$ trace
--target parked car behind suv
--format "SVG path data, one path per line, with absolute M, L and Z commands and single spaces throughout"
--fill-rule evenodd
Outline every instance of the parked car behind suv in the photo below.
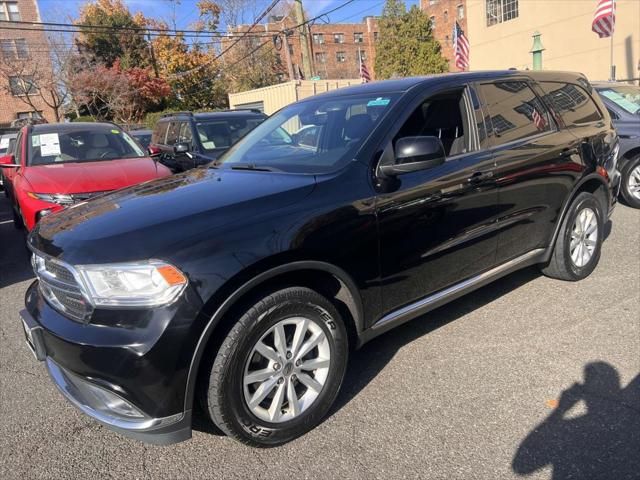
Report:
M 508 71 L 456 74 L 378 82 L 340 89 L 289 105 L 258 126 L 209 167 L 127 189 L 42 220 L 28 239 L 38 280 L 29 287 L 22 316 L 29 345 L 46 366 L 59 390 L 79 409 L 114 430 L 149 442 L 168 443 L 190 438 L 192 410 L 198 405 L 228 435 L 253 446 L 273 446 L 289 441 L 314 427 L 331 408 L 343 380 L 349 352 L 380 334 L 517 269 L 536 263 L 550 277 L 571 281 L 582 280 L 594 270 L 600 258 L 605 224 L 614 206 L 619 178 L 616 169 L 617 138 L 607 111 L 582 74 Z M 318 126 L 317 139 L 298 146 L 293 135 L 307 125 Z M 557 91 L 571 94 L 572 104 L 557 102 Z
M 623 83 L 607 82 L 594 83 L 595 89 L 600 95 L 612 119 L 620 140 L 619 164 L 618 168 L 622 175 L 620 193 L 628 205 L 640 209 L 640 87 Z
M 114 124 L 103 123 L 36 124 L 23 127 L 18 135 L 14 151 L 9 155 L 0 158 L 0 167 L 9 174 L 9 197 L 13 205 L 14 223 L 17 228 L 26 227 L 29 231 L 41 217 L 107 192 L 150 180 L 168 176 L 172 173 L 165 167 L 152 160 L 129 135 Z
M 0 157 L 8 155 L 12 153 L 15 145 L 15 141 L 17 137 L 17 133 L 9 132 L 0 135 Z M 5 193 L 5 197 L 9 195 L 5 187 L 5 182 L 3 173 L 1 168 L 0 171 L 0 189 L 4 189 Z
M 149 151 L 174 172 L 185 171 L 210 162 L 216 159 L 244 135 L 268 117 L 258 110 L 232 110 L 206 113 L 177 112 L 165 115 L 157 123 L 153 131 Z

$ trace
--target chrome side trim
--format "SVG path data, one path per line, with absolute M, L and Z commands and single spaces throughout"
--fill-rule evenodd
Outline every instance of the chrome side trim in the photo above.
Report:
M 536 260 L 544 254 L 545 249 L 535 249 L 523 255 L 475 276 L 423 298 L 411 304 L 394 311 L 386 315 L 376 322 L 371 328 L 375 330 L 413 319 L 470 291 L 480 287 L 527 264 L 536 263 Z
M 82 412 L 109 427 L 134 432 L 146 432 L 158 429 L 178 422 L 184 418 L 184 412 L 167 417 L 159 418 L 153 418 L 148 416 L 140 417 L 140 419 L 127 419 L 99 411 L 97 408 L 102 407 L 107 407 L 107 405 L 91 405 L 83 396 L 79 389 L 75 384 L 79 382 L 90 383 L 80 377 L 62 368 L 50 358 L 46 358 L 46 363 L 47 369 L 55 385 L 67 400 Z M 117 396 L 112 392 L 108 392 L 112 395 Z M 98 386 L 93 384 L 94 388 Z

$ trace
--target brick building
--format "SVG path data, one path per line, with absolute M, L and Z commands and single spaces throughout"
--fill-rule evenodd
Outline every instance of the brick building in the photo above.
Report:
M 374 66 L 375 58 L 375 43 L 378 36 L 378 26 L 376 17 L 365 17 L 362 23 L 317 24 L 309 26 L 307 36 L 311 53 L 311 63 L 313 75 L 325 79 L 350 79 L 359 78 L 360 55 L 372 77 L 375 78 Z M 297 78 L 298 71 L 302 71 L 302 36 L 295 30 L 287 39 L 287 43 L 291 57 L 294 72 Z M 297 25 L 291 17 L 272 17 L 268 23 L 259 25 L 250 32 L 255 33 L 277 33 Z M 284 80 L 287 70 L 286 55 L 284 49 L 288 47 L 282 41 L 282 48 L 278 51 L 284 70 Z M 246 31 L 248 25 L 240 25 L 231 31 L 235 33 Z
M 16 30 L 10 28 L 24 27 L 24 25 L 7 23 L 0 26 L 0 126 L 8 126 L 12 121 L 21 118 L 42 116 L 49 122 L 55 122 L 55 115 L 53 109 L 46 105 L 38 93 L 37 79 L 32 75 L 18 72 L 51 72 L 51 61 L 46 36 L 42 31 Z M 13 21 L 42 22 L 36 0 L 0 0 L 0 20 L 12 22 Z M 27 91 L 33 106 L 24 101 Z
M 421 9 L 427 13 L 432 21 L 434 37 L 440 44 L 442 48 L 442 54 L 449 62 L 450 71 L 457 71 L 459 70 L 455 65 L 453 43 L 453 28 L 456 20 L 468 38 L 467 23 L 466 0 L 420 0 L 421 4 Z

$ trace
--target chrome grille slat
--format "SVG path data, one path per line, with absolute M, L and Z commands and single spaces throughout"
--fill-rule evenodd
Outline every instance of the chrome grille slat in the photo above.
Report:
M 50 258 L 34 253 L 40 260 L 35 262 L 34 266 L 40 285 L 40 289 L 46 301 L 53 308 L 72 320 L 84 323 L 88 322 L 93 311 L 93 308 L 85 298 L 79 285 L 73 273 L 70 269 L 58 262 Z

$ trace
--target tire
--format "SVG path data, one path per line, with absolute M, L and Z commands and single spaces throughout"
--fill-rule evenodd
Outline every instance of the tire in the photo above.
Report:
M 14 204 L 12 209 L 13 217 L 13 224 L 15 229 L 19 230 L 23 230 L 25 227 L 23 219 L 19 210 L 19 206 L 15 205 Z
M 541 269 L 543 274 L 549 277 L 569 281 L 578 281 L 590 275 L 598 264 L 600 258 L 604 227 L 604 218 L 602 206 L 594 195 L 586 192 L 578 194 L 567 211 L 557 238 L 549 263 Z M 586 218 L 589 226 L 585 229 L 588 233 L 591 225 L 595 225 L 596 230 L 581 238 L 582 233 L 576 233 L 576 229 L 581 230 L 584 224 L 582 222 Z M 591 214 L 593 214 L 593 224 L 591 220 Z M 580 242 L 583 237 L 585 242 Z
M 202 390 L 206 396 L 206 405 L 210 418 L 223 432 L 245 444 L 257 447 L 274 447 L 290 441 L 314 428 L 323 418 L 335 400 L 344 377 L 348 355 L 347 333 L 343 320 L 334 305 L 324 297 L 311 289 L 300 287 L 290 287 L 268 295 L 246 310 L 225 338 L 212 364 L 208 378 L 208 385 Z M 252 372 L 258 375 L 268 374 L 269 379 L 245 384 Z M 258 344 L 270 346 L 269 358 L 257 352 Z M 286 348 L 278 347 L 275 333 L 281 325 L 279 338 L 286 338 Z M 297 349 L 294 345 L 297 330 L 306 332 Z M 311 339 L 320 339 L 317 345 L 304 355 L 305 345 L 312 345 Z M 291 387 L 297 400 L 295 404 L 289 400 Z M 323 366 L 312 371 L 303 367 L 312 365 Z M 261 388 L 268 395 L 261 401 L 259 392 Z M 257 400 L 251 408 L 248 400 Z M 277 398 L 282 399 L 277 409 Z M 293 356 L 284 358 L 290 352 Z M 295 361 L 301 357 L 301 363 Z
M 621 173 L 622 175 L 620 193 L 625 203 L 629 206 L 635 208 L 640 208 L 640 155 L 628 160 Z

